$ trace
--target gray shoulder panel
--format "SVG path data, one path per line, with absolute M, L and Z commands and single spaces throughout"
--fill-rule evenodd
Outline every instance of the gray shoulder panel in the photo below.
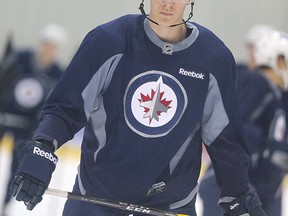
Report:
M 108 87 L 111 81 L 114 72 L 120 60 L 123 55 L 119 54 L 112 57 L 105 62 L 94 75 L 90 82 L 89 82 L 87 86 L 82 93 L 82 95 L 84 102 L 84 108 L 87 120 L 92 124 L 93 131 L 98 141 L 99 146 L 97 150 L 94 154 L 94 160 L 96 161 L 98 153 L 104 146 L 106 142 L 106 138 L 105 123 L 107 119 L 105 108 L 103 103 L 103 99 L 102 94 Z
M 91 79 L 82 93 L 82 97 L 84 102 L 84 108 L 87 120 L 88 120 L 93 112 L 99 108 L 99 96 L 100 98 L 102 93 L 106 90 L 109 85 L 113 75 L 114 71 L 118 64 L 123 54 L 119 54 L 113 56 L 106 61 L 98 70 Z
M 208 92 L 205 104 L 203 116 L 202 121 L 202 138 L 203 142 L 207 145 L 211 145 L 213 142 L 217 137 L 229 123 L 229 119 L 224 107 L 222 98 L 216 78 L 211 74 L 210 75 L 210 79 Z

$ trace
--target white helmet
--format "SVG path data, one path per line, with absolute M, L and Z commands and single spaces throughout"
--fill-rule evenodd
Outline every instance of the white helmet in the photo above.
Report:
M 252 26 L 248 32 L 246 36 L 246 43 L 248 44 L 252 44 L 252 45 L 256 43 L 261 37 L 266 35 L 270 32 L 274 30 L 276 30 L 271 26 L 262 24 L 259 24 Z
M 52 24 L 49 24 L 42 29 L 40 33 L 40 40 L 42 41 L 46 41 L 54 43 L 59 46 L 60 45 L 65 42 L 67 38 L 67 34 L 65 29 L 60 25 L 55 23 L 50 23 Z
M 255 43 L 254 53 L 256 65 L 259 67 L 260 66 L 266 66 L 272 68 L 275 73 L 282 77 L 285 83 L 285 85 L 288 85 L 288 70 L 287 68 L 284 70 L 278 67 L 278 65 L 277 61 L 280 56 L 283 56 L 285 60 L 287 65 L 288 65 L 288 35 L 287 33 L 274 30 L 275 31 L 271 31 L 264 36 L 260 37 Z

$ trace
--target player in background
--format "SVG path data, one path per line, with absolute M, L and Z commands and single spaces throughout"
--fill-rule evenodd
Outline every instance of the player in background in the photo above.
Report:
M 254 70 L 257 68 L 257 64 L 255 61 L 255 45 L 258 40 L 263 36 L 267 35 L 268 34 L 272 31 L 276 30 L 273 26 L 261 24 L 256 24 L 250 28 L 246 36 L 246 45 L 245 43 L 247 54 L 247 64 L 239 63 L 237 65 L 238 67 L 243 65 L 244 66 L 248 67 L 248 69 L 253 70 Z
M 251 171 L 251 181 L 255 186 L 256 190 L 261 191 L 263 199 L 263 205 L 266 200 L 266 205 L 271 207 L 271 215 L 281 215 L 281 199 L 282 189 L 281 184 L 288 170 L 288 153 L 287 130 L 286 135 L 283 139 L 282 136 L 283 132 L 280 127 L 274 135 L 277 142 L 267 142 L 267 146 L 263 152 L 263 156 L 257 166 L 253 167 Z M 288 34 L 283 32 L 276 31 L 272 31 L 271 34 L 268 34 L 256 43 L 255 47 L 255 59 L 266 78 L 271 81 L 275 86 L 276 91 L 278 90 L 279 97 L 281 100 L 286 116 L 286 123 L 288 114 L 287 109 L 287 100 L 283 96 L 287 90 L 288 86 Z M 271 194 L 274 195 L 275 201 L 273 206 L 273 200 L 271 200 Z M 271 172 L 263 172 L 266 170 L 271 170 Z M 284 125 L 284 119 L 283 121 L 277 122 L 275 124 L 283 122 Z M 261 180 L 260 174 L 264 173 Z
M 286 136 L 285 108 L 283 105 L 283 97 L 281 97 L 281 91 L 285 88 L 287 68 L 288 50 L 288 40 L 286 35 L 268 26 L 259 25 L 250 30 L 248 36 L 248 48 L 250 56 L 248 67 L 242 66 L 239 67 L 238 90 L 238 101 L 240 110 L 244 123 L 244 128 L 251 151 L 251 167 L 249 173 L 252 189 L 257 191 L 262 202 L 264 209 L 268 216 L 281 216 L 281 184 L 285 175 L 288 170 L 288 146 Z M 217 188 L 214 172 L 211 165 L 207 172 L 204 176 L 200 185 L 200 196 L 203 202 L 204 208 L 203 216 L 219 216 L 223 214 L 217 207 L 217 200 L 220 194 L 219 188 Z
M 63 70 L 58 61 L 58 57 L 59 50 L 65 41 L 66 39 L 66 32 L 62 26 L 53 23 L 46 26 L 41 30 L 39 37 L 39 42 L 36 49 L 27 49 L 15 50 L 11 41 L 9 51 L 6 52 L 5 57 L 1 63 L 1 86 L 0 131 L 0 137 L 8 133 L 13 139 L 15 146 L 27 139 L 31 139 L 38 120 L 40 109 L 49 94 L 62 74 Z M 18 166 L 18 161 L 16 153 L 16 148 L 13 148 L 11 170 L 11 178 L 15 176 L 15 172 Z M 9 184 L 7 184 L 7 193 L 4 200 L 4 211 L 10 199 L 8 192 L 11 179 L 9 179 Z
M 125 15 L 95 28 L 87 34 L 63 76 L 54 89 L 43 108 L 40 121 L 32 140 L 19 145 L 18 152 L 20 163 L 15 177 L 11 185 L 10 192 L 19 201 L 23 201 L 31 211 L 41 199 L 48 185 L 58 160 L 54 152 L 74 136 L 81 128 L 85 127 L 81 150 L 81 160 L 73 191 L 74 193 L 137 204 L 195 216 L 195 202 L 198 189 L 198 179 L 201 166 L 202 142 L 204 142 L 215 167 L 217 176 L 222 189 L 220 203 L 228 216 L 249 214 L 253 216 L 265 216 L 258 195 L 248 191 L 248 163 L 249 157 L 236 100 L 236 65 L 232 54 L 222 41 L 208 29 L 194 22 L 187 21 L 192 17 L 194 1 L 186 0 L 150 0 L 150 14 L 146 14 L 144 8 L 144 0 L 140 4 L 141 14 Z M 96 215 L 129 215 L 114 209 L 68 199 L 63 210 L 63 216 Z M 183 18 L 186 7 L 190 12 L 188 20 Z

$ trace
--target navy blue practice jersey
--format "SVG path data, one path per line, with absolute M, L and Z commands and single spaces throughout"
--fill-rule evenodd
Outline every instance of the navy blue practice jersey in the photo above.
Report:
M 201 164 L 202 141 L 206 145 L 213 162 L 222 187 L 222 196 L 236 196 L 246 190 L 248 182 L 246 169 L 248 164 L 247 150 L 243 135 L 243 130 L 237 106 L 235 78 L 235 61 L 229 50 L 220 39 L 207 29 L 196 23 L 186 23 L 192 32 L 187 38 L 176 44 L 170 44 L 162 41 L 150 28 L 147 20 L 141 15 L 127 15 L 96 28 L 88 33 L 57 86 L 52 93 L 43 109 L 41 121 L 34 138 L 52 141 L 59 147 L 71 138 L 81 128 L 85 126 L 78 177 L 81 193 L 106 198 L 150 206 L 166 206 L 172 208 L 178 208 L 190 202 L 198 191 L 197 182 Z M 158 185 L 164 185 L 160 190 L 150 191 Z

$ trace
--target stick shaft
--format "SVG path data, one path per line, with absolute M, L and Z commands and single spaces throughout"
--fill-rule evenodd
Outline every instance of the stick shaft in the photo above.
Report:
M 137 205 L 121 202 L 104 199 L 95 197 L 91 197 L 83 195 L 75 194 L 74 194 L 70 192 L 60 190 L 48 188 L 45 193 L 47 194 L 65 198 L 81 201 L 91 203 L 97 205 L 99 205 L 113 208 L 127 211 L 135 213 L 141 213 L 149 215 L 160 216 L 177 216 L 177 214 L 175 213 L 157 209 L 145 207 Z

